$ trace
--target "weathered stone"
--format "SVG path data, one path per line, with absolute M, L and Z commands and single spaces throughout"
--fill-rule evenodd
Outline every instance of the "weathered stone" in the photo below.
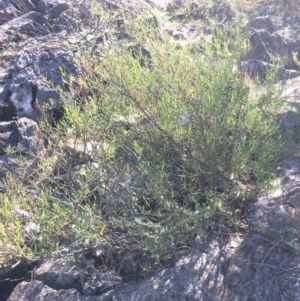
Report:
M 207 242 L 201 244 L 189 255 L 182 258 L 171 267 L 141 281 L 118 286 L 114 289 L 98 296 L 89 296 L 81 295 L 75 289 L 54 291 L 40 282 L 24 283 L 19 284 L 9 299 L 9 301 L 19 300 L 23 301 L 40 300 L 93 300 L 101 301 L 116 300 L 120 301 L 133 300 L 149 301 L 174 300 L 205 300 L 209 301 L 222 300 L 226 301 L 239 300 L 270 300 L 274 301 L 289 300 L 296 300 L 300 293 L 297 280 L 300 272 L 298 267 L 300 258 L 295 251 L 286 248 L 281 244 L 263 236 L 253 234 L 243 237 L 237 236 L 218 238 L 209 238 Z
M 73 288 L 78 291 L 82 291 L 83 278 L 84 276 L 76 267 L 74 264 L 69 263 L 63 259 L 59 259 L 55 260 L 51 260 L 47 261 L 38 268 L 35 273 L 35 279 L 41 281 L 48 286 L 56 290 L 64 289 L 65 290 Z
M 267 31 L 271 34 L 272 34 L 277 31 L 283 29 L 283 22 L 282 18 L 273 16 L 267 16 L 263 17 L 259 17 L 254 20 L 251 24 L 250 26 L 255 29 L 261 30 L 263 29 Z
M 0 25 L 13 19 L 17 17 L 18 12 L 17 10 L 12 4 L 5 1 L 1 1 L 0 4 Z
M 46 16 L 47 16 L 51 25 L 51 32 L 59 32 L 65 29 L 67 29 L 71 27 L 78 29 L 78 24 L 76 21 L 76 19 L 72 18 L 73 19 L 68 18 L 68 14 L 71 14 L 72 6 L 72 2 L 68 1 L 69 0 L 64 1 L 50 0 L 52 1 L 46 0 L 40 0 L 37 6 L 37 11 L 41 13 Z
M 281 68 L 277 68 L 273 65 L 259 60 L 249 60 L 247 61 L 239 63 L 241 64 L 241 69 L 244 73 L 245 71 L 251 79 L 257 79 L 262 81 L 266 80 L 268 72 L 274 72 L 275 74 L 275 78 L 277 78 L 277 80 L 286 80 L 294 78 L 298 76 L 299 76 L 299 72 L 295 70 L 288 70 L 282 67 Z
M 19 33 L 20 34 L 25 34 L 31 36 L 44 35 L 50 32 L 50 26 L 46 18 L 41 14 L 37 12 L 31 11 L 26 14 L 12 20 L 0 26 L 0 30 L 1 29 L 7 32 L 14 32 L 15 34 Z
M 10 161 L 13 157 L 11 154 L 2 154 L 4 155 L 0 155 L 0 179 L 4 178 L 7 172 L 11 169 L 12 165 Z
M 9 2 L 13 4 L 22 14 L 27 13 L 31 11 L 34 11 L 36 8 L 34 4 L 34 1 L 28 0 L 21 0 L 23 1 L 15 0 L 9 0 Z
M 41 142 L 35 136 L 39 130 L 38 125 L 33 121 L 26 118 L 22 118 L 16 121 L 4 122 L 0 122 L 0 154 L 6 154 L 9 146 L 13 151 L 19 154 L 36 154 L 40 150 L 42 146 Z
M 87 296 L 81 296 L 79 292 L 75 289 L 69 290 L 55 290 L 43 284 L 43 282 L 36 280 L 30 283 L 23 282 L 18 285 L 11 296 L 9 297 L 7 301 L 30 301 L 34 300 L 47 301 L 59 300 L 70 301 L 77 301 L 81 300 L 90 301 L 97 300 Z
M 42 140 L 35 136 L 38 134 L 39 130 L 38 124 L 32 120 L 31 120 L 27 118 L 21 118 L 17 120 L 17 127 L 19 136 L 18 143 L 16 147 L 16 151 L 21 154 L 37 154 L 38 152 L 43 146 Z
M 140 267 L 136 257 L 138 257 L 133 253 L 128 253 L 124 255 L 121 262 L 119 270 L 120 270 L 120 274 L 125 277 L 128 276 L 130 276 L 137 275 L 140 270 Z
M 111 271 L 107 272 L 97 272 L 93 274 L 87 279 L 83 285 L 83 294 L 86 295 L 101 295 L 113 289 L 117 286 L 121 284 L 122 284 L 122 278 L 118 276 L 115 272 Z
M 0 112 L 0 120 L 10 120 L 14 117 L 19 116 L 19 117 L 26 116 L 36 121 L 42 117 L 41 106 L 47 104 L 54 110 L 58 108 L 60 98 L 55 86 L 63 84 L 60 68 L 64 69 L 73 74 L 78 74 L 78 69 L 73 62 L 72 57 L 72 53 L 65 53 L 57 51 L 38 51 L 36 52 L 17 55 L 13 61 L 15 71 L 11 80 L 9 80 L 0 94 L 0 100 L 7 105 Z M 50 82 L 46 82 L 43 78 L 44 77 Z M 53 88 L 50 83 L 54 84 Z
M 0 267 L 0 300 L 2 301 L 6 301 L 11 293 L 14 289 L 14 287 L 24 279 L 30 279 L 30 270 L 34 268 L 35 264 L 36 263 L 30 264 L 27 260 L 23 259 L 20 259 L 13 263 L 8 263 L 3 266 Z
M 269 63 L 271 63 L 279 58 L 283 58 L 287 63 L 283 66 L 287 69 L 300 70 L 299 63 L 295 59 L 295 54 L 298 60 L 300 59 L 300 41 L 298 40 L 297 25 L 290 25 L 294 23 L 293 19 L 289 20 L 289 19 L 271 16 L 267 16 L 265 17 L 259 17 L 252 22 L 251 26 L 253 32 L 250 38 L 250 43 L 252 47 L 252 50 L 249 55 L 250 59 L 260 60 Z M 297 24 L 296 20 L 294 24 Z
M 10 146 L 11 148 L 16 147 L 19 140 L 19 137 L 17 125 L 15 121 L 10 121 L 12 122 L 1 122 L 0 125 L 0 153 L 1 155 L 6 154 L 6 148 Z

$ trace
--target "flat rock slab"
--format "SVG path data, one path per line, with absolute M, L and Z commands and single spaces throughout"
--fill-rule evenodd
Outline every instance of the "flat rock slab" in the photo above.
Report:
M 158 301 L 165 300 L 169 301 L 188 300 L 194 301 L 199 300 L 212 301 L 221 300 L 225 301 L 240 300 L 272 301 L 293 300 L 300 298 L 299 269 L 300 258 L 299 254 L 279 241 L 274 240 L 267 236 L 251 234 L 244 236 L 212 237 L 203 242 L 189 255 L 182 258 L 171 267 L 141 281 L 124 284 L 119 284 L 116 288 L 101 295 L 89 296 L 79 293 L 76 289 L 60 290 L 52 289 L 40 281 L 34 281 L 29 283 L 23 282 L 17 286 L 8 301 L 58 301 L 62 300 L 107 301 L 111 300 L 122 301 L 134 300 L 145 301 Z

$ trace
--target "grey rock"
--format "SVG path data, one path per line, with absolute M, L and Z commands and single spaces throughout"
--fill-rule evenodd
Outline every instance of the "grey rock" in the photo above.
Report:
M 283 93 L 282 96 L 286 99 L 287 107 L 283 109 L 279 112 L 278 116 L 281 126 L 281 130 L 283 134 L 287 134 L 291 136 L 294 142 L 294 143 L 298 144 L 300 141 L 300 118 L 298 110 L 300 106 L 300 76 L 296 77 L 296 78 L 284 81 L 282 81 L 277 85 L 280 85 L 280 89 L 283 89 Z
M 25 116 L 30 117 L 34 109 L 33 104 L 34 106 L 34 96 L 36 88 L 33 85 L 23 74 L 19 74 L 14 78 L 13 78 L 9 86 L 7 96 L 6 102 L 10 109 L 11 116 L 9 116 L 10 120 L 12 117 L 21 116 L 19 117 Z M 8 116 L 4 116 L 7 118 Z
M 297 283 L 300 272 L 298 268 L 300 257 L 296 252 L 263 236 L 254 234 L 246 236 L 213 237 L 207 238 L 207 242 L 199 244 L 197 248 L 189 255 L 183 257 L 175 263 L 173 267 L 166 269 L 138 282 L 133 282 L 118 286 L 114 289 L 98 296 L 91 296 L 81 295 L 74 289 L 54 291 L 41 282 L 20 283 L 10 297 L 9 301 L 19 300 L 23 301 L 36 300 L 94 300 L 101 301 L 116 300 L 120 301 L 137 300 L 141 301 L 182 300 L 202 300 L 211 301 L 222 300 L 226 301 L 239 300 L 266 300 L 270 301 L 295 300 L 300 296 L 300 289 Z
M 65 29 L 67 29 L 71 27 L 77 27 L 78 24 L 74 18 L 71 19 L 67 16 L 71 14 L 72 6 L 72 2 L 65 0 L 67 1 L 57 0 L 40 0 L 37 6 L 37 11 L 44 15 L 48 18 L 51 25 L 51 32 L 59 32 Z
M 298 40 L 297 27 L 299 25 L 289 25 L 298 23 L 293 19 L 282 18 L 270 16 L 256 18 L 251 25 L 252 31 L 250 38 L 250 42 L 252 49 L 249 55 L 249 59 L 261 60 L 267 63 L 271 63 L 279 58 L 283 58 L 287 63 L 283 66 L 287 69 L 300 70 L 299 63 L 294 60 L 295 54 L 299 60 L 300 58 L 300 41 Z
M 41 0 L 31 0 L 31 1 L 35 6 L 36 8 L 37 6 L 40 1 Z
M 286 27 L 287 26 L 297 26 L 295 27 L 299 26 L 300 22 L 300 17 L 296 15 L 291 16 L 290 14 L 289 16 L 287 16 L 283 17 L 283 21 Z
M 20 277 L 25 278 L 27 273 L 30 268 L 33 268 L 33 265 L 31 265 L 25 260 L 21 259 L 16 262 L 7 262 L 3 267 L 3 264 L 0 268 L 0 300 L 2 301 L 6 301 L 17 283 L 14 280 Z
M 3 179 L 5 177 L 6 173 L 12 169 L 13 165 L 11 162 L 10 162 L 13 157 L 13 155 L 11 154 L 2 154 L 4 155 L 0 155 L 0 179 Z
M 285 67 L 291 69 L 300 70 L 300 63 L 299 65 L 300 59 L 300 40 L 296 40 L 298 41 L 289 42 L 287 45 L 287 50 L 286 52 L 288 56 L 289 61 L 286 63 Z M 298 62 L 294 60 L 295 56 L 297 58 Z
M 0 154 L 2 155 L 6 154 L 6 151 L 7 147 L 16 147 L 19 140 L 19 137 L 17 125 L 15 121 L 10 121 L 12 122 L 1 122 L 0 125 Z
M 41 281 L 48 286 L 56 290 L 64 289 L 65 290 L 73 288 L 79 291 L 82 291 L 82 277 L 80 272 L 75 265 L 62 259 L 55 260 L 49 260 L 44 263 L 36 270 L 35 275 L 35 279 Z
M 14 6 L 10 3 L 6 1 L 1 1 L 0 4 L 0 25 L 13 19 L 17 17 L 18 13 L 18 11 L 15 6 Z
M 50 31 L 50 26 L 46 18 L 41 14 L 37 12 L 33 11 L 27 13 L 4 24 L 0 26 L 0 29 L 4 30 L 6 32 L 12 32 L 15 34 L 25 34 L 31 36 L 35 36 L 48 34 Z
M 26 53 L 18 55 L 13 59 L 14 71 L 11 80 L 8 81 L 0 94 L 0 101 L 6 105 L 0 112 L 0 120 L 10 120 L 14 117 L 18 116 L 20 117 L 24 116 L 32 119 L 36 121 L 42 117 L 42 113 L 41 106 L 48 105 L 55 110 L 60 104 L 60 97 L 55 87 L 64 85 L 61 73 L 60 68 L 64 69 L 67 73 L 71 73 L 75 75 L 79 73 L 79 68 L 77 68 L 73 61 L 72 52 L 66 53 L 54 50 L 52 51 L 38 50 L 33 53 Z
M 18 285 L 11 296 L 9 297 L 7 301 L 28 301 L 32 300 L 49 301 L 57 300 L 72 301 L 76 301 L 83 300 L 88 301 L 97 300 L 88 296 L 82 296 L 78 291 L 74 289 L 68 290 L 55 290 L 43 284 L 43 282 L 35 280 L 35 281 L 29 283 L 23 282 Z
M 259 30 L 263 29 L 267 31 L 271 34 L 272 34 L 277 31 L 283 29 L 283 22 L 282 18 L 273 16 L 265 16 L 263 17 L 259 17 L 254 20 L 250 26 L 255 29 Z
M 72 263 L 72 262 L 62 258 L 58 259 L 48 260 L 41 264 L 41 266 L 35 270 L 35 280 L 41 281 L 46 285 L 56 290 L 67 290 L 74 289 L 85 295 L 100 295 L 114 288 L 122 283 L 122 278 L 117 275 L 114 271 L 107 271 L 101 272 L 94 268 L 94 259 L 87 259 L 83 257 L 80 263 Z
M 41 140 L 36 137 L 37 133 L 39 132 L 39 128 L 37 123 L 30 119 L 26 118 L 21 118 L 17 120 L 17 125 L 19 137 L 17 146 L 16 147 L 16 151 L 21 154 L 35 154 L 35 155 L 43 148 L 43 144 Z
M 114 271 L 109 271 L 107 272 L 98 272 L 92 275 L 87 279 L 83 285 L 83 294 L 86 295 L 101 295 L 113 289 L 117 286 L 121 284 L 122 284 L 122 278 L 117 275 Z
M 36 154 L 40 150 L 42 146 L 41 141 L 35 137 L 39 130 L 37 123 L 27 118 L 20 118 L 19 120 L 15 121 L 4 122 L 0 122 L 0 154 L 2 155 L 7 154 L 7 148 L 10 147 L 18 154 Z
M 9 38 L 9 37 L 1 28 L 0 31 L 0 49 L 2 50 L 4 49 L 4 45 L 8 42 Z
M 262 81 L 266 80 L 268 72 L 272 71 L 273 70 L 275 72 L 277 80 L 286 80 L 294 78 L 298 76 L 299 76 L 299 72 L 295 70 L 288 70 L 282 67 L 277 69 L 274 65 L 266 63 L 266 62 L 258 60 L 247 60 L 249 61 L 242 62 L 240 63 L 242 71 L 247 73 L 250 78 L 253 79 L 257 79 Z
M 61 73 L 59 70 L 60 68 L 68 73 L 78 74 L 79 68 L 74 65 L 73 59 L 73 55 L 74 55 L 71 51 L 66 53 L 62 51 L 56 50 L 49 51 L 43 50 L 38 50 L 32 53 L 24 53 L 16 56 L 13 61 L 14 69 L 30 80 L 37 80 L 37 77 L 43 76 L 55 86 L 58 85 L 62 85 Z M 40 84 L 36 83 L 37 87 Z
M 267 16 L 276 16 L 277 18 L 277 11 L 275 7 L 276 6 L 272 4 L 267 2 L 257 6 L 255 9 L 256 13 L 257 11 L 259 15 L 262 16 L 266 17 Z
M 277 43 L 274 41 L 273 37 L 269 32 L 264 29 L 260 29 L 262 30 L 258 30 L 254 31 L 250 37 L 250 43 L 252 47 L 253 50 L 250 54 L 249 58 L 263 61 L 267 63 L 271 63 L 271 59 L 273 50 L 273 46 Z
M 13 4 L 19 11 L 19 12 L 23 14 L 26 13 L 31 12 L 29 11 L 34 11 L 36 8 L 33 2 L 34 1 L 28 0 L 21 0 L 23 1 L 17 0 L 9 0 L 9 2 Z
M 125 277 L 128 276 L 133 276 L 138 274 L 140 270 L 140 269 L 136 254 L 130 252 L 126 254 L 125 254 L 122 259 L 119 270 L 120 270 L 120 274 Z

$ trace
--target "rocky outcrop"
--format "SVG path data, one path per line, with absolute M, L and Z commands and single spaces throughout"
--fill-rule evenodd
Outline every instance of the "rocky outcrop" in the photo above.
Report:
M 300 287 L 298 281 L 300 272 L 299 265 L 300 256 L 291 248 L 284 244 L 283 240 L 278 240 L 274 237 L 258 235 L 254 232 L 247 235 L 237 235 L 218 237 L 209 237 L 196 247 L 192 253 L 183 257 L 175 263 L 173 267 L 166 269 L 138 282 L 124 283 L 109 281 L 117 287 L 107 292 L 99 290 L 95 296 L 90 296 L 75 288 L 60 290 L 58 286 L 54 289 L 42 282 L 36 280 L 29 283 L 23 282 L 18 285 L 8 300 L 13 301 L 54 300 L 78 300 L 101 301 L 116 300 L 120 301 L 135 300 L 147 301 L 174 300 L 205 300 L 209 301 L 222 300 L 226 301 L 237 300 L 297 300 L 300 295 Z M 78 285 L 78 278 L 68 286 Z M 64 277 L 61 273 L 56 279 Z M 96 275 L 89 277 L 96 279 Z M 66 282 L 61 280 L 60 285 Z M 49 284 L 53 287 L 53 283 Z
M 80 10 L 81 6 L 86 13 L 86 10 L 80 2 L 62 1 L 46 1 L 42 0 L 38 1 L 7 1 L 2 0 L 0 4 L 0 44 L 2 48 L 7 50 L 6 44 L 13 43 L 13 52 L 8 54 L 4 61 L 1 62 L 0 69 L 1 78 L 0 87 L 0 102 L 6 107 L 1 109 L 0 114 L 0 121 L 7 121 L 17 116 L 30 118 L 36 121 L 41 117 L 41 111 L 39 107 L 46 104 L 58 106 L 59 94 L 55 88 L 57 86 L 65 86 L 62 77 L 62 72 L 71 73 L 75 75 L 80 71 L 73 61 L 74 53 L 72 50 L 66 51 L 55 41 L 55 37 L 60 34 L 61 38 L 66 35 L 80 30 L 80 22 L 86 17 Z M 50 42 L 51 47 L 48 46 Z
M 281 17 L 269 15 L 261 16 L 257 18 L 249 25 L 251 29 L 252 33 L 250 37 L 250 42 L 252 49 L 248 56 L 251 61 L 247 62 L 253 67 L 247 69 L 247 70 L 252 78 L 256 76 L 256 74 L 262 79 L 264 79 L 266 71 L 265 72 L 266 67 L 271 68 L 272 64 L 278 64 L 277 61 L 281 65 L 278 74 L 279 80 L 296 77 L 299 75 L 299 67 L 298 61 L 300 58 L 300 42 L 298 38 L 297 29 L 300 23 L 300 18 L 295 16 L 287 17 Z

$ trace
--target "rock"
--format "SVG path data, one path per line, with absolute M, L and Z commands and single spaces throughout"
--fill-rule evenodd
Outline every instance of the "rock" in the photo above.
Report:
M 0 155 L 0 179 L 3 179 L 8 171 L 12 169 L 13 168 L 13 164 L 9 161 L 14 157 L 10 154 L 3 154 L 5 155 Z M 0 187 L 0 192 L 2 192 L 2 190 Z
M 10 3 L 2 1 L 1 3 L 0 1 L 0 25 L 13 19 L 17 17 L 18 12 L 16 8 Z
M 4 122 L 0 122 L 0 151 L 2 155 L 7 153 L 7 148 L 10 147 L 15 150 L 16 153 L 21 154 L 37 154 L 41 147 L 40 142 L 36 139 L 35 135 L 38 133 L 39 129 L 37 123 L 29 119 L 25 118 L 22 118 L 16 121 Z
M 260 15 L 258 16 L 265 16 L 263 17 L 270 16 L 276 16 L 278 12 L 274 4 L 270 3 L 263 3 L 255 7 L 254 11 Z
M 122 259 L 119 270 L 120 270 L 120 274 L 125 277 L 128 276 L 132 276 L 137 275 L 140 271 L 140 267 L 137 258 L 137 254 L 135 254 L 130 252 L 126 254 L 125 254 Z
M 52 51 L 38 50 L 32 53 L 26 53 L 18 55 L 14 58 L 12 62 L 15 70 L 12 76 L 12 79 L 7 82 L 0 94 L 0 101 L 6 103 L 7 107 L 0 112 L 0 120 L 10 120 L 14 117 L 18 116 L 20 117 L 25 116 L 36 121 L 42 117 L 42 112 L 40 106 L 45 105 L 49 105 L 54 110 L 58 109 L 60 97 L 55 87 L 63 85 L 60 69 L 61 68 L 75 75 L 79 73 L 79 68 L 76 67 L 73 61 L 73 56 L 72 52 L 66 53 L 54 50 Z M 47 78 L 48 82 L 41 78 Z M 49 83 L 52 82 L 53 86 Z
M 0 267 L 0 300 L 2 301 L 6 301 L 14 289 L 16 285 L 25 279 L 29 279 L 30 277 L 30 270 L 34 268 L 35 267 L 35 263 L 31 264 L 29 264 L 27 260 L 23 259 L 19 259 L 14 262 L 15 263 L 10 263 Z
M 90 300 L 101 301 L 116 300 L 120 301 L 135 300 L 145 301 L 178 300 L 205 300 L 209 301 L 222 300 L 226 301 L 239 300 L 270 300 L 274 301 L 289 300 L 296 300 L 300 293 L 300 289 L 297 281 L 300 271 L 298 267 L 300 256 L 294 251 L 285 247 L 279 243 L 261 235 L 251 234 L 247 236 L 213 237 L 208 238 L 206 243 L 202 243 L 189 255 L 183 257 L 175 263 L 173 267 L 166 269 L 138 282 L 133 282 L 118 286 L 114 289 L 97 296 L 90 296 L 82 295 L 74 289 L 64 290 L 53 290 L 41 282 L 35 281 L 28 283 L 24 282 L 18 285 L 8 300 L 13 301 L 49 300 L 53 301 L 64 300 Z
M 118 276 L 115 272 L 111 271 L 107 272 L 95 272 L 97 273 L 91 275 L 89 279 L 83 284 L 83 294 L 86 295 L 101 295 L 113 289 L 117 286 L 121 284 L 122 284 L 122 278 Z
M 101 151 L 105 149 L 105 145 L 104 147 L 100 142 L 96 141 L 96 142 L 92 141 L 84 143 L 84 142 L 79 140 L 73 139 L 69 139 L 67 142 L 65 149 L 72 157 L 81 158 L 81 160 L 86 162 L 91 161 L 95 157 L 101 153 Z
M 65 0 L 67 1 L 47 0 L 40 0 L 37 6 L 37 11 L 47 16 L 47 17 L 50 21 L 51 27 L 51 32 L 59 32 L 65 29 L 67 29 L 71 27 L 78 27 L 76 28 L 77 30 L 79 25 L 75 18 L 68 18 L 68 14 L 65 14 L 67 11 L 69 14 L 72 9 L 72 2 Z
M 7 301 L 31 301 L 35 300 L 46 301 L 58 300 L 71 301 L 80 301 L 78 300 L 92 301 L 97 300 L 88 296 L 81 296 L 79 292 L 75 289 L 69 290 L 55 290 L 43 284 L 43 282 L 35 280 L 35 281 L 29 283 L 23 282 L 18 285 L 15 289 L 13 293 L 8 299 Z
M 0 179 L 3 178 L 8 170 L 12 170 L 15 166 L 10 161 L 14 156 L 15 154 L 22 155 L 36 155 L 43 147 L 43 140 L 37 137 L 39 130 L 37 123 L 27 118 L 20 118 L 19 120 L 6 122 L 0 122 Z M 7 153 L 10 147 L 12 153 Z
M 61 259 L 49 260 L 41 264 L 41 266 L 34 271 L 34 279 L 42 282 L 49 287 L 56 290 L 67 290 L 74 289 L 85 295 L 100 295 L 112 289 L 122 283 L 122 279 L 113 271 L 100 271 L 95 268 L 95 264 L 93 259 L 87 259 L 83 257 L 79 263 L 74 263 L 62 258 Z
M 298 60 L 300 59 L 300 41 L 298 40 L 297 25 L 290 25 L 295 23 L 288 19 L 272 16 L 266 16 L 264 17 L 259 17 L 253 21 L 251 25 L 252 31 L 250 38 L 250 43 L 252 47 L 252 50 L 249 55 L 249 59 L 261 60 L 267 63 L 271 63 L 279 58 L 283 58 L 287 63 L 283 66 L 287 69 L 300 70 L 299 63 L 295 59 L 295 54 Z
M 36 0 L 30 1 L 32 0 L 21 0 L 23 1 L 15 0 L 9 0 L 10 3 L 12 3 L 12 5 L 18 9 L 20 13 L 27 13 L 31 11 L 34 11 L 36 7 L 34 2 L 36 2 Z
M 277 41 L 273 40 L 273 36 L 267 31 L 263 29 L 262 30 L 258 30 L 253 33 L 250 37 L 250 43 L 253 49 L 249 56 L 250 59 L 254 59 L 266 62 L 267 63 L 271 63 L 271 58 L 273 49 L 273 45 L 275 45 Z
M 18 137 L 18 143 L 16 147 L 16 149 L 17 153 L 22 154 L 33 154 L 35 155 L 42 149 L 43 145 L 42 141 L 37 138 L 36 135 L 38 134 L 39 130 L 38 124 L 32 120 L 31 120 L 27 118 L 21 118 L 17 121 Z
M 19 136 L 17 124 L 14 120 L 10 122 L 1 122 L 0 125 L 0 153 L 1 155 L 6 154 L 6 151 L 7 147 L 16 147 L 18 143 L 19 139 Z
M 300 74 L 298 71 L 294 70 L 288 70 L 282 67 L 280 68 L 276 68 L 276 66 L 267 63 L 259 60 L 247 60 L 249 61 L 242 62 L 240 63 L 242 71 L 247 73 L 250 78 L 253 79 L 257 79 L 262 81 L 266 80 L 268 72 L 272 71 L 273 69 L 276 74 L 276 78 L 279 80 L 286 80 L 291 79 L 296 77 Z
M 259 17 L 254 20 L 250 25 L 253 28 L 258 30 L 262 30 L 263 29 L 267 31 L 271 34 L 272 34 L 277 31 L 283 29 L 283 23 L 284 25 L 282 18 L 274 16 L 265 16 L 263 17 Z
M 8 33 L 19 34 L 25 34 L 31 36 L 45 35 L 45 34 L 49 33 L 50 29 L 50 26 L 46 18 L 41 14 L 37 12 L 31 11 L 26 14 L 21 16 L 17 18 L 12 19 L 11 21 L 7 22 L 0 26 L 0 30 L 1 29 Z
M 279 83 L 280 87 L 278 88 L 283 89 L 283 94 L 282 96 L 286 99 L 287 105 L 285 108 L 280 110 L 278 117 L 280 121 L 281 125 L 281 130 L 283 134 L 291 135 L 293 140 L 297 145 L 300 141 L 300 120 L 298 111 L 300 102 L 300 77 L 299 77 L 285 81 Z
M 80 273 L 81 271 L 73 264 L 69 263 L 63 259 L 58 259 L 56 260 L 48 260 L 38 268 L 35 272 L 35 279 L 41 281 L 46 285 L 56 290 L 60 290 L 62 289 L 67 290 L 73 288 L 77 290 L 82 292 L 83 279 L 84 275 Z
M 285 88 L 283 96 L 286 97 L 288 102 L 293 104 L 298 105 L 300 104 L 300 77 L 295 78 L 295 79 L 287 81 L 284 81 L 280 84 L 284 84 L 284 90 Z
M 51 0 L 47 1 L 31 0 L 18 1 L 12 0 L 0 0 L 0 48 L 6 49 L 6 45 L 13 42 L 15 46 L 19 45 L 22 51 L 17 51 L 9 57 L 9 60 L 5 60 L 1 66 L 0 75 L 0 102 L 6 104 L 0 108 L 0 121 L 7 121 L 11 120 L 15 117 L 27 117 L 36 121 L 40 120 L 43 117 L 41 107 L 45 104 L 50 106 L 49 114 L 56 110 L 61 111 L 61 106 L 60 97 L 56 89 L 57 86 L 65 86 L 61 75 L 63 70 L 70 74 L 78 75 L 79 69 L 73 61 L 74 52 L 61 50 L 59 45 L 53 46 L 50 51 L 49 47 L 41 46 L 44 40 L 38 40 L 45 36 L 50 36 L 64 31 L 69 33 L 80 29 L 79 22 L 91 17 L 91 10 L 83 3 L 78 3 L 78 5 L 74 5 L 73 1 L 65 0 Z M 30 48 L 30 43 L 25 43 L 26 47 L 22 43 L 23 39 L 31 37 L 32 46 Z
M 28 80 L 23 74 L 19 74 L 11 80 L 6 96 L 6 102 L 8 109 L 4 110 L 1 120 L 2 119 L 10 120 L 17 116 L 22 116 L 33 117 L 34 113 L 34 104 L 36 96 L 36 87 L 30 82 Z

